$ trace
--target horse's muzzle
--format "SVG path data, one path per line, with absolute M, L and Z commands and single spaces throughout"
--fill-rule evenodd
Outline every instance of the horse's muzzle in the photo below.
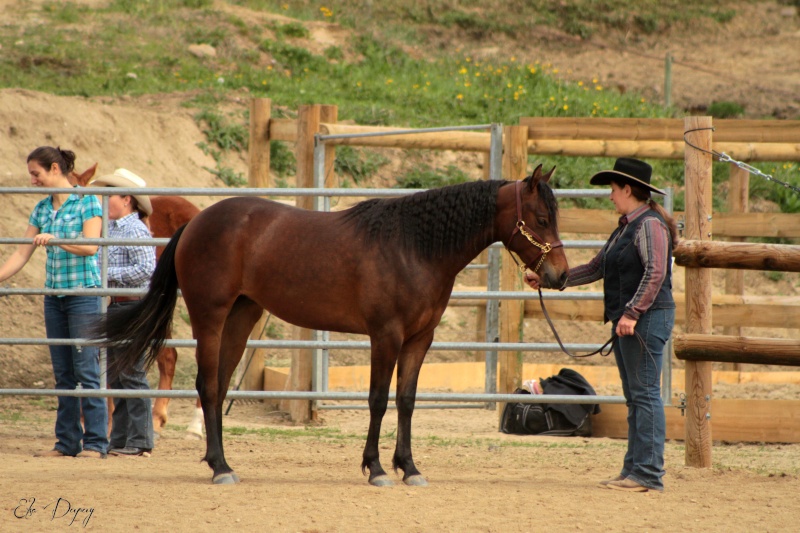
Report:
M 566 271 L 559 274 L 547 271 L 540 274 L 540 286 L 544 288 L 562 290 L 565 286 L 567 281 L 568 275 Z

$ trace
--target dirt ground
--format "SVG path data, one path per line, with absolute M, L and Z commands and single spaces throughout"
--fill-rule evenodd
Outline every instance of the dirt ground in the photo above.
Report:
M 325 411 L 322 430 L 287 427 L 278 416 L 268 415 L 260 404 L 235 405 L 226 420 L 225 448 L 227 458 L 242 480 L 237 486 L 213 486 L 209 467 L 199 461 L 204 452 L 204 442 L 185 439 L 183 431 L 191 416 L 192 402 L 184 400 L 173 401 L 173 423 L 168 425 L 150 458 L 34 459 L 31 452 L 52 446 L 53 400 L 6 399 L 0 432 L 0 461 L 3 465 L 0 526 L 3 531 L 48 531 L 85 528 L 100 531 L 285 531 L 308 532 L 393 531 L 432 532 L 583 531 L 710 531 L 796 531 L 800 516 L 795 496 L 800 489 L 798 445 L 716 445 L 713 469 L 685 468 L 683 446 L 677 442 L 667 443 L 665 491 L 631 494 L 599 487 L 597 482 L 617 474 L 625 451 L 620 440 L 502 435 L 496 431 L 496 414 L 483 410 L 419 410 L 415 413 L 413 446 L 415 461 L 430 483 L 427 487 L 405 487 L 397 476 L 395 487 L 371 488 L 359 469 L 368 420 L 366 411 Z M 395 410 L 385 416 L 381 449 L 384 466 L 388 467 L 394 447 Z
M 800 445 L 715 445 L 713 469 L 685 468 L 682 443 L 668 442 L 665 493 L 627 494 L 599 488 L 596 481 L 617 475 L 625 445 L 618 440 L 505 436 L 497 432 L 497 413 L 480 410 L 417 410 L 414 422 L 414 449 L 417 465 L 431 484 L 425 488 L 396 487 L 381 489 L 370 487 L 358 468 L 369 418 L 365 411 L 325 410 L 320 426 L 307 431 L 287 424 L 281 414 L 267 413 L 260 403 L 236 405 L 224 422 L 227 459 L 243 480 L 238 486 L 212 487 L 210 470 L 200 462 L 205 443 L 184 437 L 193 406 L 189 400 L 172 401 L 170 421 L 151 458 L 94 460 L 33 458 L 31 453 L 52 447 L 55 399 L 0 397 L 1 531 L 48 531 L 70 527 L 110 531 L 135 530 L 204 531 L 251 530 L 319 532 L 348 531 L 647 531 L 651 530 L 754 531 L 796 531 L 800 513 L 797 503 Z M 605 86 L 641 91 L 654 101 L 663 98 L 663 56 L 668 50 L 675 55 L 673 101 L 683 108 L 701 109 L 716 99 L 744 104 L 748 118 L 797 118 L 800 111 L 800 72 L 795 68 L 800 25 L 797 12 L 775 2 L 737 5 L 738 14 L 725 31 L 678 33 L 638 40 L 603 35 L 584 42 L 544 29 L 530 40 L 529 59 L 553 63 L 567 79 L 588 80 L 597 77 Z M 33 148 L 46 143 L 76 150 L 79 171 L 98 161 L 101 174 L 123 165 L 144 177 L 152 187 L 218 187 L 222 184 L 202 168 L 215 165 L 197 146 L 205 137 L 192 118 L 193 110 L 180 106 L 186 95 L 84 99 L 49 95 L 18 89 L 0 89 L 0 187 L 28 186 L 24 159 Z M 0 388 L 52 388 L 53 377 L 45 346 L 1 346 L 0 351 Z M 5 338 L 44 337 L 40 296 L 0 296 L 0 324 Z M 20 238 L 37 195 L 6 195 L 0 210 L 0 236 Z M 768 385 L 714 389 L 728 397 L 799 398 L 798 386 Z M 436 340 L 459 340 L 473 335 L 474 321 L 469 311 L 452 310 L 447 313 Z M 800 280 L 793 274 L 774 281 L 752 272 L 749 283 L 759 294 L 798 295 Z M 9 287 L 42 287 L 44 279 L 44 254 L 37 253 L 24 270 L 3 285 Z M 608 333 L 601 324 L 576 324 L 560 331 L 567 342 L 600 342 Z M 385 468 L 391 463 L 396 412 L 386 415 L 381 451 Z M 189 351 L 181 351 L 178 387 L 191 388 L 194 368 Z M 525 339 L 551 338 L 544 324 L 526 324 Z M 232 95 L 227 105 L 240 109 L 247 105 L 247 94 Z M 236 157 L 225 164 L 246 174 L 246 160 Z M 188 338 L 188 324 L 178 319 L 176 337 Z M 0 0 L 0 23 L 5 15 L 16 0 Z M 92 509 L 58 517 L 68 504 L 71 509 Z M 218 198 L 193 198 L 203 208 Z M 14 250 L 0 245 L 0 262 Z M 777 331 L 774 335 L 797 338 L 798 332 Z M 431 360 L 448 360 L 453 354 L 432 354 Z M 363 356 L 348 355 L 350 362 L 361 362 Z M 541 355 L 536 361 L 549 362 L 553 356 Z M 334 27 L 326 36 L 343 34 Z

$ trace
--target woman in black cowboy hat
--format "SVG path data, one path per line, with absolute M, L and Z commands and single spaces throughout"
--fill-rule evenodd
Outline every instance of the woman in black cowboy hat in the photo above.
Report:
M 666 424 L 660 386 L 663 351 L 674 324 L 675 306 L 671 290 L 672 247 L 677 243 L 677 227 L 674 220 L 651 198 L 652 193 L 666 194 L 651 184 L 652 167 L 637 159 L 621 158 L 616 161 L 613 170 L 600 171 L 589 180 L 592 185 L 611 185 L 610 198 L 620 215 L 619 224 L 602 249 L 589 263 L 570 269 L 566 286 L 577 286 L 604 279 L 604 322 L 612 322 L 612 331 L 618 338 L 613 347 L 628 409 L 628 447 L 619 476 L 600 483 L 608 488 L 632 492 L 663 491 L 664 444 L 666 436 Z M 533 289 L 539 289 L 539 277 L 529 270 L 524 278 Z

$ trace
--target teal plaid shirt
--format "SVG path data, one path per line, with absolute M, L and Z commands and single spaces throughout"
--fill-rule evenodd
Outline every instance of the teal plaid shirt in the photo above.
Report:
M 52 200 L 50 196 L 37 203 L 29 219 L 29 224 L 38 228 L 40 233 L 49 233 L 60 239 L 72 239 L 82 237 L 83 223 L 89 219 L 102 216 L 102 210 L 98 199 L 92 195 L 71 194 L 67 200 L 57 211 L 53 209 Z M 91 256 L 79 256 L 68 252 L 57 246 L 47 246 L 46 276 L 45 287 L 54 289 L 87 288 L 101 286 L 100 272 L 96 254 Z

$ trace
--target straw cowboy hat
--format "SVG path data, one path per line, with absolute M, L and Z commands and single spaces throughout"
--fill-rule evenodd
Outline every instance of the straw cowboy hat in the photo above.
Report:
M 607 185 L 611 182 L 622 183 L 628 183 L 632 185 L 638 185 L 656 194 L 665 195 L 666 192 L 651 185 L 652 168 L 648 163 L 632 158 L 618 158 L 615 163 L 613 170 L 606 170 L 596 173 L 590 180 L 590 184 L 595 185 Z
M 104 186 L 130 188 L 146 187 L 146 182 L 136 174 L 124 168 L 117 168 L 113 174 L 107 175 L 97 178 L 89 183 L 90 186 Z M 145 195 L 141 195 L 133 194 L 132 196 L 137 200 L 139 208 L 148 216 L 152 214 L 153 210 L 149 197 Z

